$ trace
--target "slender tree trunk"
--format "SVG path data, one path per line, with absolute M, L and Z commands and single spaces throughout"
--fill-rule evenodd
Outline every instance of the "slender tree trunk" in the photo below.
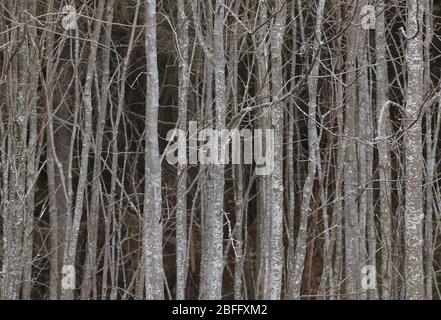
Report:
M 422 145 L 422 135 L 420 111 L 423 106 L 423 52 L 422 29 L 419 25 L 421 20 L 424 7 L 423 1 L 417 0 L 408 0 L 408 17 L 406 34 L 408 38 L 406 55 L 408 84 L 407 89 L 405 117 L 405 135 L 404 139 L 405 149 L 405 173 L 406 177 L 405 196 L 405 264 L 406 294 L 406 299 L 424 299 L 425 295 L 424 290 L 423 245 L 423 226 L 424 218 L 422 200 L 422 168 L 423 164 Z
M 203 252 L 202 262 L 206 265 L 204 269 L 205 275 L 200 276 L 205 280 L 201 282 L 200 295 L 201 299 L 207 299 L 212 300 L 221 298 L 222 290 L 223 260 L 223 228 L 224 206 L 224 171 L 223 164 L 214 164 L 208 166 L 207 181 L 208 186 L 207 195 L 207 202 L 208 206 L 204 218 L 204 234 L 208 250 Z M 215 93 L 215 125 L 218 132 L 225 128 L 226 100 L 225 66 L 224 45 L 224 0 L 217 0 L 215 6 L 215 11 L 213 35 L 213 52 L 212 61 L 214 69 Z M 220 150 L 221 146 L 218 142 L 218 155 L 220 155 Z
M 85 110 L 84 118 L 85 128 L 81 153 L 81 164 L 75 202 L 74 213 L 71 223 L 66 229 L 66 246 L 64 251 L 63 266 L 75 266 L 75 261 L 81 218 L 83 212 L 84 200 L 84 195 L 87 188 L 88 163 L 91 144 L 92 132 L 92 114 L 93 110 L 92 103 L 92 89 L 93 75 L 95 71 L 96 58 L 97 54 L 98 42 L 101 31 L 102 20 L 104 11 L 104 2 L 100 2 L 99 5 L 95 25 L 91 43 L 91 51 L 89 58 L 85 83 L 84 88 L 83 102 Z M 70 288 L 62 288 L 62 297 L 65 299 L 73 299 L 74 289 Z
M 271 196 L 272 198 L 271 176 L 260 176 L 257 178 L 258 190 L 258 231 L 257 243 L 258 265 L 257 285 L 258 297 L 266 300 L 269 296 L 268 286 L 269 278 L 269 245 L 270 233 L 269 216 L 272 211 Z M 267 8 L 264 1 L 259 1 L 258 9 L 258 24 L 263 26 L 257 32 L 255 41 L 257 54 L 257 72 L 259 95 L 259 103 L 268 103 L 270 94 L 269 69 L 269 50 L 267 42 L 267 34 L 268 30 L 267 21 Z M 260 114 L 259 122 L 262 130 L 270 129 L 270 112 L 263 110 Z
M 12 69 L 9 73 L 9 80 L 15 93 L 11 98 L 17 98 L 9 101 L 9 106 L 8 158 L 7 163 L 8 169 L 9 188 L 8 193 L 8 204 L 5 209 L 3 253 L 4 257 L 3 270 L 3 299 L 14 300 L 20 298 L 21 279 L 23 271 L 22 266 L 23 243 L 25 211 L 25 201 L 26 179 L 25 175 L 26 161 L 27 121 L 28 117 L 26 116 L 27 108 L 26 93 L 28 86 L 27 77 L 29 70 L 27 61 L 27 42 L 28 38 L 25 28 L 25 13 L 27 10 L 27 1 L 19 0 L 15 8 L 9 8 L 18 18 L 18 24 L 17 32 L 13 34 L 13 40 L 18 42 L 17 54 L 13 61 Z
M 295 262 L 294 258 L 295 256 L 295 236 L 294 232 L 295 216 L 295 202 L 296 198 L 295 191 L 295 184 L 296 184 L 294 172 L 294 135 L 295 137 L 294 122 L 295 112 L 287 112 L 288 129 L 287 146 L 287 159 L 286 163 L 287 171 L 288 206 L 288 241 L 287 264 L 287 275 L 288 279 L 292 279 L 292 273 L 294 272 Z M 290 87 L 293 88 L 295 84 L 294 79 L 296 72 L 297 30 L 296 9 L 296 5 L 294 1 L 291 5 L 291 13 L 292 35 L 293 39 L 292 44 L 294 53 L 291 62 L 291 82 Z M 295 286 L 292 284 L 288 284 L 288 296 L 292 296 L 292 292 L 289 291 Z M 293 102 L 291 110 L 295 110 L 296 106 Z
M 274 168 L 271 181 L 272 197 L 271 201 L 272 205 L 272 210 L 269 216 L 270 232 L 271 234 L 270 239 L 269 276 L 270 276 L 268 284 L 269 288 L 269 299 L 275 300 L 281 298 L 283 263 L 283 254 L 284 250 L 283 241 L 283 197 L 283 146 L 284 104 L 280 103 L 274 107 L 271 114 L 272 128 L 274 131 Z M 272 93 L 273 101 L 277 101 L 279 97 L 283 95 L 283 72 L 282 49 L 284 34 L 286 15 L 286 4 L 281 0 L 277 0 L 275 4 L 274 12 L 278 12 L 274 18 L 270 36 L 271 43 L 272 87 Z
M 376 59 L 377 63 L 376 94 L 378 136 L 379 142 L 378 147 L 380 190 L 379 190 L 381 237 L 381 268 L 382 298 L 386 300 L 391 298 L 392 254 L 392 229 L 391 220 L 392 216 L 391 209 L 391 163 L 390 152 L 388 142 L 383 140 L 390 134 L 389 115 L 389 109 L 386 105 L 388 98 L 388 71 L 386 55 L 386 51 L 385 14 L 384 15 L 385 5 L 384 1 L 380 1 L 378 7 L 378 14 L 376 22 Z
M 87 252 L 84 270 L 83 282 L 81 294 L 81 299 L 88 299 L 92 290 L 93 299 L 97 298 L 97 280 L 96 276 L 97 272 L 97 263 L 96 259 L 97 253 L 99 203 L 101 196 L 101 179 L 100 175 L 102 170 L 102 148 L 106 118 L 109 92 L 110 62 L 110 51 L 112 27 L 114 1 L 110 0 L 107 5 L 106 29 L 102 59 L 102 65 L 103 73 L 101 83 L 101 91 L 100 104 L 98 112 L 97 127 L 96 132 L 94 156 L 94 165 L 91 203 L 88 218 L 88 230 Z
M 27 115 L 29 124 L 29 135 L 27 148 L 26 181 L 26 199 L 25 222 L 25 226 L 23 244 L 23 287 L 22 298 L 27 300 L 31 299 L 31 293 L 33 285 L 32 273 L 33 259 L 33 241 L 35 193 L 35 185 L 38 176 L 36 162 L 38 161 L 37 156 L 37 106 L 38 100 L 37 91 L 40 73 L 41 69 L 40 64 L 41 62 L 38 50 L 32 50 L 28 42 L 28 58 L 32 61 L 29 76 L 29 114 Z M 37 5 L 34 1 L 30 7 L 30 13 L 35 17 L 37 12 Z M 36 34 L 35 30 L 29 30 L 29 33 L 32 38 L 29 42 L 36 41 Z M 35 27 L 35 22 L 32 22 L 30 26 Z
M 348 52 L 347 61 L 347 70 L 346 83 L 347 87 L 346 98 L 345 127 L 344 135 L 345 139 L 344 179 L 344 203 L 345 233 L 345 259 L 346 281 L 346 293 L 349 299 L 356 298 L 358 293 L 360 268 L 359 257 L 359 217 L 356 193 L 358 189 L 356 147 L 355 139 L 356 135 L 356 106 L 357 102 L 356 77 L 356 55 L 358 46 L 357 35 L 358 30 L 355 26 L 351 25 L 348 31 L 347 48 Z M 351 5 L 350 10 L 351 14 L 357 15 L 359 9 L 357 5 Z
M 368 35 L 368 30 L 363 29 L 359 35 L 360 43 L 357 54 L 358 62 L 358 97 L 359 103 L 358 118 L 359 122 L 358 129 L 358 135 L 360 139 L 358 151 L 359 155 L 359 187 L 363 190 L 360 195 L 359 200 L 359 207 L 360 259 L 361 267 L 367 265 L 376 267 L 375 260 L 375 240 L 374 219 L 372 186 L 373 170 L 373 150 L 370 143 L 373 139 L 373 123 L 369 79 L 369 69 L 368 52 L 370 43 Z M 367 291 L 362 289 L 361 299 L 367 299 L 369 297 L 375 299 L 376 295 L 376 290 L 371 290 Z M 362 1 L 361 6 L 367 5 L 367 1 Z
M 176 299 L 181 300 L 185 299 L 185 290 L 187 279 L 188 266 L 187 247 L 187 178 L 186 165 L 178 162 L 178 168 L 177 172 L 178 180 L 177 184 L 176 227 L 176 266 L 177 270 L 176 289 Z M 177 0 L 178 20 L 178 44 L 179 66 L 178 109 L 178 128 L 187 133 L 187 101 L 188 99 L 190 67 L 188 59 L 189 44 L 188 27 L 188 20 L 185 11 L 185 5 L 183 0 Z
M 436 155 L 436 147 L 438 144 L 438 134 L 435 128 L 435 134 L 432 139 L 432 105 L 427 105 L 426 114 L 426 155 L 427 167 L 426 172 L 425 195 L 426 200 L 425 207 L 426 214 L 425 227 L 425 250 L 424 254 L 426 259 L 425 266 L 426 295 L 424 299 L 432 300 L 433 272 L 433 217 L 433 190 Z M 433 38 L 433 18 L 432 14 L 433 4 L 433 0 L 425 0 L 425 24 L 426 28 L 425 32 L 424 51 L 424 91 L 429 91 L 432 86 L 431 79 L 431 55 L 430 51 Z
M 301 282 L 304 266 L 305 257 L 307 246 L 307 223 L 312 210 L 310 204 L 317 168 L 320 165 L 319 160 L 319 139 L 317 135 L 316 117 L 318 100 L 317 94 L 318 80 L 320 63 L 320 46 L 322 30 L 323 13 L 326 1 L 320 0 L 317 9 L 317 18 L 315 30 L 316 37 L 314 45 L 314 57 L 311 62 L 313 65 L 311 73 L 308 80 L 308 92 L 309 96 L 308 109 L 308 148 L 309 152 L 308 161 L 308 173 L 303 188 L 300 223 L 296 246 L 294 259 L 295 263 L 294 271 L 289 284 L 293 286 L 291 299 L 300 299 Z
M 235 213 L 235 217 L 236 219 L 233 231 L 233 249 L 235 258 L 234 279 L 234 296 L 235 300 L 242 300 L 244 295 L 243 293 L 244 265 L 244 247 L 243 230 L 246 229 L 244 215 L 245 211 L 244 186 L 244 172 L 242 164 L 233 165 L 232 178 L 234 182 L 235 192 L 234 191 Z M 229 94 L 234 112 L 238 113 L 238 80 L 239 76 L 238 69 L 240 57 L 239 41 L 241 40 L 238 33 L 239 25 L 236 21 L 231 27 L 230 40 L 230 63 L 228 71 L 229 75 Z M 234 12 L 238 14 L 240 2 L 237 2 L 234 8 Z
M 163 280 L 164 274 L 162 256 L 162 207 L 161 184 L 161 164 L 159 152 L 158 131 L 159 84 L 157 61 L 156 24 L 156 0 L 145 0 L 145 19 L 146 28 L 145 33 L 145 46 L 147 66 L 146 121 L 145 158 L 145 183 L 144 200 L 143 223 L 143 242 L 145 265 L 145 287 L 147 299 L 164 299 L 164 289 Z

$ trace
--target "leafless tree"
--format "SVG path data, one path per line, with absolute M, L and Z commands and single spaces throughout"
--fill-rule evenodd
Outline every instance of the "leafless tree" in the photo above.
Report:
M 441 6 L 434 0 L 337 0 L 256 1 L 112 0 L 107 1 L 5 0 L 0 1 L 0 236 L 0 296 L 4 299 L 357 299 L 439 299 L 439 224 L 440 220 L 439 145 L 441 123 L 440 36 Z M 262 171 L 264 154 L 273 159 L 268 171 Z

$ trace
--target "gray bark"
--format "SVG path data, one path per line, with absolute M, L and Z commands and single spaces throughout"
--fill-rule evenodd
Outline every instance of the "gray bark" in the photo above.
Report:
M 187 178 L 186 165 L 178 163 L 177 177 L 178 176 L 177 188 L 176 223 L 176 266 L 177 270 L 176 289 L 176 299 L 181 300 L 185 299 L 185 290 L 187 279 L 188 266 L 187 247 L 187 199 L 186 195 L 187 189 Z M 188 59 L 189 44 L 188 27 L 188 19 L 185 13 L 185 5 L 183 0 L 177 0 L 178 28 L 178 44 L 179 66 L 178 109 L 178 128 L 187 133 L 187 105 L 189 90 L 189 80 L 190 67 Z
M 158 74 L 156 40 L 156 0 L 145 0 L 145 22 L 146 26 L 145 33 L 145 45 L 147 68 L 146 118 L 145 159 L 145 182 L 143 220 L 143 242 L 145 265 L 145 293 L 147 299 L 164 299 L 162 248 L 162 206 L 161 183 L 161 165 L 159 153 L 158 136 L 159 81 Z
M 100 2 L 98 9 L 94 30 L 91 43 L 91 52 L 89 56 L 86 78 L 84 86 L 83 102 L 85 110 L 85 118 L 84 122 L 85 130 L 83 138 L 83 143 L 81 153 L 81 164 L 77 189 L 73 216 L 66 230 L 66 246 L 64 250 L 63 266 L 75 266 L 76 250 L 80 228 L 80 224 L 84 203 L 84 196 L 87 185 L 88 163 L 91 144 L 92 132 L 92 89 L 93 75 L 95 71 L 96 58 L 97 54 L 98 42 L 101 31 L 102 20 L 104 11 L 104 2 Z M 62 288 L 62 295 L 63 299 L 73 299 L 74 289 L 70 288 Z
M 380 191 L 379 197 L 380 201 L 381 247 L 381 257 L 382 299 L 390 299 L 391 295 L 392 257 L 392 231 L 391 220 L 392 216 L 391 207 L 391 167 L 390 150 L 388 142 L 383 140 L 390 134 L 389 113 L 389 108 L 383 109 L 388 100 L 388 71 L 386 55 L 386 48 L 385 17 L 384 12 L 385 6 L 384 1 L 381 1 L 378 8 L 379 12 L 376 22 L 376 54 L 377 64 L 376 93 L 378 137 L 379 140 L 378 147 Z
M 360 264 L 359 257 L 359 215 L 356 194 L 358 190 L 358 183 L 356 145 L 356 108 L 357 104 L 356 75 L 356 56 L 358 45 L 357 36 L 358 28 L 352 25 L 348 29 L 348 37 L 347 41 L 348 51 L 348 55 L 346 64 L 347 68 L 347 75 L 346 84 L 348 87 L 346 95 L 345 130 L 344 129 L 345 143 L 344 172 L 344 200 L 345 240 L 345 259 L 346 281 L 346 293 L 349 299 L 353 299 L 357 297 L 359 285 Z M 350 12 L 357 15 L 359 8 L 357 5 L 352 5 Z
M 224 207 L 224 169 L 222 164 L 214 164 L 208 166 L 207 179 L 207 210 L 204 217 L 204 234 L 206 243 L 208 250 L 203 251 L 201 260 L 204 265 L 204 272 L 201 276 L 200 298 L 205 299 L 212 300 L 221 298 L 222 290 L 223 260 L 223 229 Z M 224 0 L 217 0 L 215 4 L 215 10 L 213 34 L 213 52 L 212 61 L 214 70 L 215 92 L 215 129 L 219 131 L 225 128 L 226 100 L 225 66 L 224 45 Z M 218 145 L 218 154 L 220 154 L 220 142 Z
M 311 199 L 317 168 L 319 165 L 319 139 L 317 134 L 316 119 L 318 99 L 317 95 L 317 91 L 320 62 L 320 46 L 322 35 L 322 29 L 323 13 L 326 1 L 320 0 L 317 9 L 317 17 L 315 29 L 314 54 L 316 60 L 310 61 L 313 65 L 311 73 L 308 80 L 308 92 L 309 96 L 308 109 L 308 148 L 309 152 L 308 163 L 308 173 L 304 183 L 301 206 L 301 212 L 300 223 L 294 257 L 295 265 L 289 285 L 292 286 L 290 299 L 300 299 L 301 282 L 303 273 L 305 257 L 307 246 L 307 231 L 308 219 L 312 211 L 310 205 Z
M 272 186 L 271 200 L 272 210 L 269 216 L 270 230 L 269 283 L 269 299 L 275 300 L 281 297 L 283 265 L 284 261 L 283 254 L 284 251 L 283 240 L 283 149 L 284 103 L 280 103 L 272 110 L 271 117 L 271 124 L 274 131 L 274 169 L 271 178 Z M 280 96 L 283 95 L 283 74 L 282 49 L 284 34 L 286 15 L 286 4 L 281 0 L 275 2 L 274 12 L 278 12 L 274 18 L 270 35 L 271 47 L 271 57 L 272 71 L 271 76 L 273 101 L 277 101 Z
M 97 263 L 96 259 L 97 253 L 97 246 L 99 211 L 99 203 L 101 195 L 101 179 L 100 175 L 102 170 L 102 148 L 108 101 L 110 70 L 110 52 L 113 12 L 114 1 L 110 0 L 107 5 L 106 28 L 105 34 L 104 47 L 102 58 L 102 63 L 103 73 L 101 83 L 101 89 L 100 104 L 98 112 L 96 135 L 95 141 L 93 178 L 90 210 L 88 216 L 88 233 L 86 261 L 84 268 L 84 276 L 81 294 L 81 299 L 88 299 L 91 292 L 94 299 L 97 297 L 97 280 L 96 276 L 97 272 Z
M 424 299 L 425 295 L 424 288 L 423 247 L 423 226 L 424 218 L 422 200 L 422 168 L 423 164 L 422 151 L 422 138 L 421 119 L 419 114 L 423 101 L 423 52 L 422 29 L 419 25 L 419 21 L 421 21 L 424 7 L 422 1 L 414 0 L 408 0 L 407 28 L 406 33 L 408 37 L 406 57 L 408 82 L 407 83 L 407 90 L 405 116 L 405 135 L 404 139 L 405 149 L 405 173 L 406 177 L 405 196 L 405 261 L 406 299 Z

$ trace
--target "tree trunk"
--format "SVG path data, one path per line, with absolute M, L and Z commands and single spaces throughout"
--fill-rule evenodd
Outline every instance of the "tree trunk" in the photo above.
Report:
M 145 44 L 147 67 L 146 121 L 145 158 L 145 183 L 144 200 L 143 223 L 143 242 L 145 265 L 145 287 L 147 299 L 164 299 L 162 244 L 162 207 L 161 184 L 161 164 L 159 152 L 158 135 L 159 83 L 157 61 L 156 36 L 156 0 L 145 0 L 145 19 L 146 26 L 145 35 Z
M 223 258 L 223 228 L 224 206 L 224 169 L 223 164 L 213 164 L 208 166 L 207 179 L 208 188 L 207 193 L 207 210 L 204 217 L 204 234 L 206 243 L 208 250 L 203 251 L 203 255 L 201 260 L 205 265 L 204 272 L 201 276 L 202 281 L 200 291 L 200 298 L 210 300 L 220 299 L 222 292 Z M 217 0 L 215 6 L 215 11 L 213 35 L 213 52 L 212 61 L 214 70 L 215 92 L 215 128 L 218 132 L 225 128 L 226 100 L 225 66 L 224 47 L 224 0 Z M 221 144 L 217 143 L 218 147 L 217 154 L 220 155 Z
M 420 25 L 424 8 L 422 1 L 416 0 L 408 0 L 408 16 L 406 34 L 408 38 L 406 57 L 408 82 L 407 83 L 407 90 L 405 116 L 404 124 L 405 128 L 404 145 L 405 143 L 405 173 L 406 177 L 405 196 L 405 263 L 406 299 L 424 299 L 425 295 L 424 290 L 423 245 L 423 226 L 424 218 L 422 202 L 422 169 L 423 165 L 422 150 L 422 132 L 421 125 L 420 110 L 423 106 L 423 48 L 422 35 L 423 31 Z
M 178 162 L 177 179 L 177 193 L 176 197 L 177 201 L 176 210 L 176 275 L 176 299 L 181 300 L 185 299 L 185 290 L 187 279 L 188 264 L 187 249 L 187 178 L 186 165 Z M 178 20 L 178 37 L 179 73 L 178 102 L 178 128 L 187 133 L 187 103 L 189 91 L 189 82 L 190 66 L 188 60 L 189 41 L 188 32 L 188 21 L 185 12 L 185 5 L 183 0 L 177 0 Z

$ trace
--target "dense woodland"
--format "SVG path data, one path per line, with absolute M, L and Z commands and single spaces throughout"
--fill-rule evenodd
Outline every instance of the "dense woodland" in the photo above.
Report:
M 8 299 L 440 299 L 441 265 L 441 166 L 441 1 L 435 0 L 21 0 L 0 0 L 0 297 Z M 169 163 L 171 130 L 189 131 L 195 123 L 198 129 L 271 130 L 274 140 L 262 139 L 262 148 L 272 153 L 274 163 L 270 174 L 258 174 L 257 163 Z

